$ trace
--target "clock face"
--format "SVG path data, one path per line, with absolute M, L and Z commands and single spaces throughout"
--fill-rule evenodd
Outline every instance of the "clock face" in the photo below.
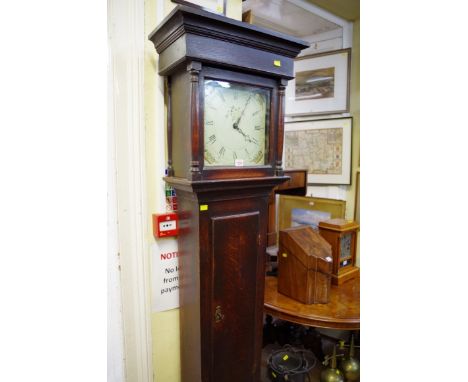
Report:
M 347 233 L 349 234 L 346 234 L 341 237 L 340 246 L 340 259 L 352 257 L 351 256 L 351 247 L 352 233 Z
M 205 80 L 204 87 L 204 161 L 205 167 L 214 166 L 254 166 L 265 165 L 268 155 L 268 140 L 267 136 L 269 115 L 270 93 L 268 89 L 218 80 Z

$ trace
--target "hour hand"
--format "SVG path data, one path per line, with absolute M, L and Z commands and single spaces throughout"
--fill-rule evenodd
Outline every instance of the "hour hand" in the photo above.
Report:
M 238 131 L 240 133 L 245 137 L 247 135 L 239 128 L 238 123 L 238 121 L 234 123 L 233 126 L 234 130 Z
M 255 138 L 251 138 L 248 134 L 246 134 L 238 127 L 237 123 L 234 123 L 233 128 L 239 132 L 241 134 L 242 134 L 247 142 L 253 143 L 257 144 L 258 143 L 256 139 Z

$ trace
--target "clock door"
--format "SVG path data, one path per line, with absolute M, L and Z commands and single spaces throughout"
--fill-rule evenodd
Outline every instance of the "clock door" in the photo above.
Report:
M 259 250 L 260 211 L 249 212 L 211 218 L 212 237 L 213 285 L 213 296 L 211 304 L 212 322 L 211 328 L 212 354 L 212 376 L 211 381 L 241 381 L 245 382 L 256 381 L 258 376 L 257 354 L 261 340 L 261 310 L 262 300 L 259 304 L 259 295 L 264 293 L 257 280 L 258 275 L 263 273 L 263 259 Z

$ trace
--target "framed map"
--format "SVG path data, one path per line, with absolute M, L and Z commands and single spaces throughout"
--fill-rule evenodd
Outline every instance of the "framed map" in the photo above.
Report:
M 303 121 L 285 123 L 284 154 L 284 158 L 283 163 L 285 168 L 308 168 L 307 184 L 338 184 L 347 185 L 351 184 L 351 152 L 352 130 L 352 117 L 340 118 Z

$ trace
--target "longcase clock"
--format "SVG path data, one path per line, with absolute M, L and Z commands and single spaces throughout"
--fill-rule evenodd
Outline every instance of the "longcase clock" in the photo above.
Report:
M 293 78 L 293 60 L 308 44 L 295 38 L 190 7 L 177 6 L 149 36 L 159 54 L 159 74 L 166 77 L 168 146 L 168 176 L 164 179 L 175 188 L 179 200 L 180 222 L 179 246 L 180 288 L 181 375 L 183 382 L 252 382 L 259 381 L 261 355 L 265 257 L 268 211 L 268 197 L 272 189 L 289 178 L 283 175 L 282 163 L 285 93 L 286 82 Z

